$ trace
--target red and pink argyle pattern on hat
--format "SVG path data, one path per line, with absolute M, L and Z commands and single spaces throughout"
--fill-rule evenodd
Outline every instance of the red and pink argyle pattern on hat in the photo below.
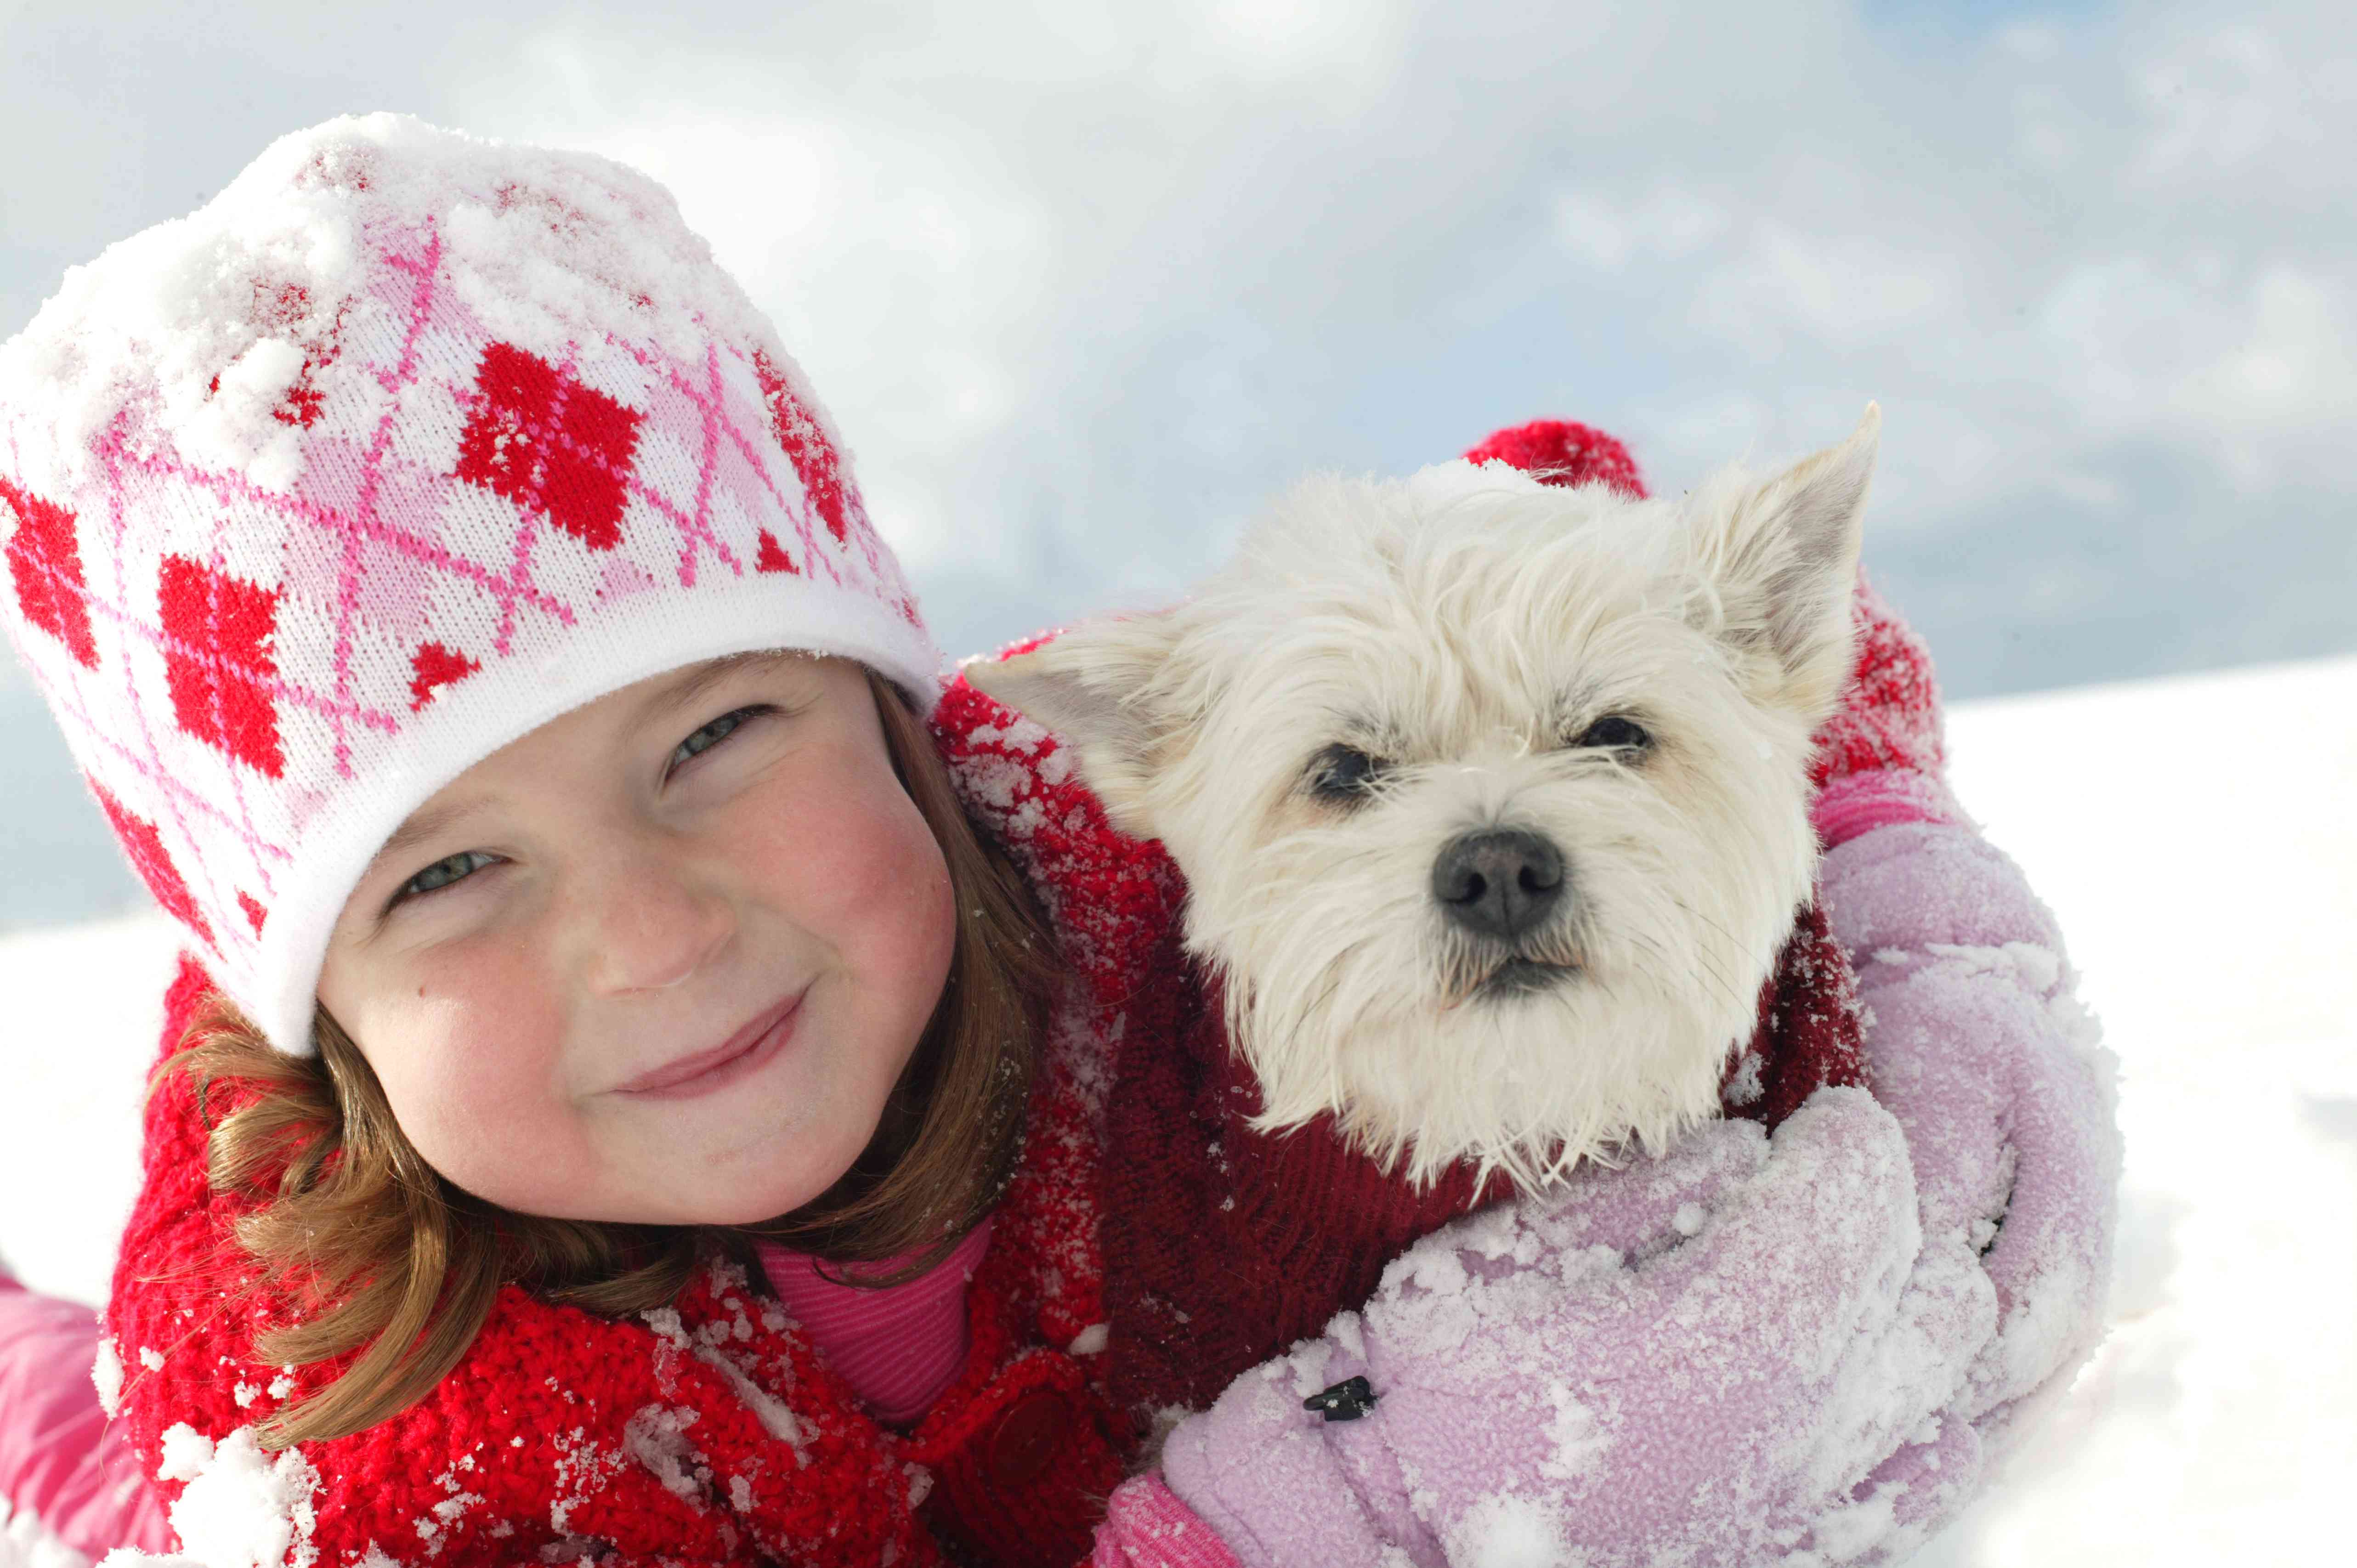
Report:
M 308 132 L 310 159 L 271 150 L 305 223 L 342 222 L 314 273 L 285 245 L 256 250 L 244 338 L 300 363 L 275 401 L 249 417 L 251 461 L 173 406 L 164 371 L 176 343 L 112 338 L 113 359 L 48 348 L 107 331 L 104 288 L 147 285 L 135 272 L 51 302 L 0 384 L 0 611 L 135 868 L 204 950 L 207 965 L 284 1049 L 307 1050 L 310 998 L 328 929 L 376 845 L 417 804 L 479 757 L 575 704 L 682 663 L 755 648 L 794 647 L 857 658 L 928 697 L 941 661 L 808 386 L 755 315 L 633 334 L 631 316 L 684 276 L 711 296 L 742 298 L 649 181 L 600 159 L 490 145 L 380 116 Z M 102 423 L 58 414 L 91 404 L 76 375 L 111 377 Z M 533 269 L 501 269 L 500 232 L 530 232 Z M 643 228 L 665 223 L 663 265 L 636 262 Z M 232 190 L 249 209 L 257 199 L 252 172 Z M 218 310 L 187 330 L 219 336 Z

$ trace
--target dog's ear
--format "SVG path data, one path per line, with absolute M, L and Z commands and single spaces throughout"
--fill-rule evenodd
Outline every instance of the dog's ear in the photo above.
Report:
M 1851 671 L 1854 654 L 1850 606 L 1860 552 L 1863 513 L 1878 446 L 1879 406 L 1870 403 L 1850 437 L 1733 495 L 1693 519 L 1697 564 L 1713 577 L 1718 590 L 1718 635 L 1739 647 L 1770 656 L 1783 674 L 1782 697 L 1813 718 L 1833 710 Z
M 1059 735 L 1071 746 L 1080 774 L 1120 831 L 1143 840 L 1160 836 L 1147 804 L 1147 786 L 1168 734 L 1149 689 L 1170 655 L 1178 632 L 1174 616 L 1165 612 L 1106 618 L 1076 625 L 1034 650 L 999 660 L 978 660 L 963 667 L 967 683 Z

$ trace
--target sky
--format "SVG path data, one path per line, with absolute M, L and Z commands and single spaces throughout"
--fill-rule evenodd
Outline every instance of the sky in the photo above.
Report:
M 1910 1568 L 2314 1568 L 2348 1559 L 2347 1485 L 2357 1470 L 2357 968 L 2346 961 L 2357 906 L 2357 731 L 2313 716 L 2357 711 L 2357 656 L 1965 703 L 1951 717 L 1954 787 L 2057 914 L 2081 987 L 2119 1062 L 2119 1117 L 2126 1149 L 2107 1339 L 1982 1498 L 1912 1561 Z M 138 1080 L 157 1031 L 177 928 L 153 914 L 69 930 L 0 935 L 0 984 L 27 1038 L 88 1042 L 84 1047 L 27 1054 L 0 1101 L 0 1238 L 28 1281 L 88 1301 L 102 1298 L 119 1223 L 135 1196 Z M 2266 918 L 2204 920 L 2189 962 L 2186 855 L 2173 854 L 2189 822 L 2235 822 L 2234 907 L 2265 909 Z M 2269 811 L 2247 812 L 2247 758 L 2233 746 L 2185 752 L 2174 730 L 2184 714 L 2227 714 L 2273 737 Z
M 777 323 L 847 435 L 873 511 L 909 563 L 940 643 L 962 655 L 1089 614 L 1170 599 L 1220 560 L 1254 509 L 1308 470 L 1404 473 L 1539 414 L 1584 418 L 1626 438 L 1657 490 L 1674 493 L 1728 460 L 1781 461 L 1839 439 L 1872 398 L 1887 421 L 1867 567 L 1932 644 L 1949 693 L 1968 698 L 2357 649 L 2357 482 L 2342 456 L 2357 431 L 2357 32 L 2330 0 L 2244 5 L 1842 0 L 1627 5 L 1314 0 L 1031 5 L 471 4 L 1 4 L 0 328 L 15 332 L 75 262 L 207 199 L 276 134 L 344 112 L 394 108 L 483 134 L 597 149 L 655 174 Z M 22 676 L 0 670 L 0 860 L 19 869 L 0 897 L 0 927 L 71 918 L 124 906 L 132 889 Z

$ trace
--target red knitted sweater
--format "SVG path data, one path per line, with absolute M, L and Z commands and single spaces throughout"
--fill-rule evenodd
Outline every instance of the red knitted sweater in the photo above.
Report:
M 278 1482 L 303 1500 L 288 1512 L 289 1560 L 300 1565 L 396 1562 L 503 1564 L 594 1555 L 611 1563 L 851 1565 L 964 1561 L 1062 1568 L 1084 1555 L 1097 1509 L 1120 1476 L 1132 1432 L 1106 1394 L 1098 1199 L 1114 1067 L 1222 1058 L 1203 1037 L 1204 990 L 1178 948 L 1182 884 L 1159 847 L 1114 833 L 1050 736 L 957 682 L 934 718 L 937 740 L 977 824 L 1002 841 L 1039 890 L 1075 971 L 1035 1080 L 1024 1161 L 996 1217 L 992 1246 L 969 1296 L 973 1345 L 960 1378 L 913 1433 L 900 1436 L 873 1423 L 783 1315 L 725 1267 L 713 1270 L 673 1309 L 613 1323 L 505 1289 L 466 1359 L 423 1402 L 377 1426 L 279 1459 Z M 108 1312 L 110 1341 L 124 1369 L 122 1417 L 150 1476 L 172 1427 L 221 1440 L 319 1386 L 335 1366 L 287 1370 L 252 1359 L 253 1326 L 290 1305 L 249 1295 L 227 1229 L 242 1205 L 208 1188 L 202 1122 L 186 1080 L 175 1076 L 152 1099 L 146 1114 L 143 1189 L 126 1231 Z M 1937 769 L 1941 748 L 1928 663 L 1911 635 L 1861 585 L 1859 682 L 1822 736 L 1818 779 L 1888 768 Z M 168 999 L 166 1049 L 176 1043 L 206 981 L 186 962 Z M 1788 1096 L 1771 1069 L 1770 1103 Z

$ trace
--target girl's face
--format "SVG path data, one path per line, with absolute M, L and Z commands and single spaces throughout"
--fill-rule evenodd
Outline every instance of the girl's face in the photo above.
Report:
M 845 660 L 769 654 L 689 667 L 619 690 L 552 722 L 480 761 L 414 812 L 360 880 L 333 929 L 318 994 L 379 1076 L 397 1122 L 427 1162 L 466 1191 L 514 1211 L 555 1218 L 665 1224 L 740 1224 L 781 1215 L 828 1189 L 866 1145 L 943 989 L 952 951 L 955 907 L 942 850 L 894 772 L 864 671 Z

